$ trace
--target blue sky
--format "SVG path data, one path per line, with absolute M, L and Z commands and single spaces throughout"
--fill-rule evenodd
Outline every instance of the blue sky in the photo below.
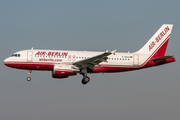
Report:
M 180 116 L 179 112 L 180 110 L 180 87 L 179 72 L 180 64 L 179 47 L 180 43 L 179 38 L 180 29 L 179 1 L 175 0 L 157 0 L 145 1 L 139 0 L 133 1 L 127 0 L 118 1 L 120 0 L 82 0 L 53 0 L 49 1 L 45 0 L 15 0 L 17 1 L 2 0 L 0 3 L 0 49 L 1 53 L 0 62 L 0 118 L 4 120 L 12 119 L 17 120 L 23 119 L 30 120 L 34 119 L 45 120 L 55 120 L 59 119 L 64 120 L 90 120 L 94 119 L 103 120 L 127 120 L 131 119 L 136 120 L 171 120 L 179 120 Z M 85 86 L 81 84 L 82 75 L 73 76 L 66 79 L 59 80 L 51 78 L 51 72 L 41 71 L 33 71 L 31 82 L 27 82 L 28 71 L 24 70 L 18 70 L 6 67 L 3 63 L 4 59 L 17 51 L 33 47 L 39 49 L 74 50 L 104 51 L 117 49 L 118 52 L 132 52 L 136 51 L 142 47 L 159 28 L 163 24 L 174 24 L 166 55 L 175 55 L 176 62 L 157 67 L 150 68 L 142 70 L 121 73 L 101 74 L 89 74 L 91 81 Z

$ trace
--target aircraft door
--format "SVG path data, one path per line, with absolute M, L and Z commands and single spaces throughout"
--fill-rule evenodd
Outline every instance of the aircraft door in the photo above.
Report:
M 72 60 L 75 61 L 76 61 L 76 56 L 74 54 Z
M 68 56 L 68 61 L 71 61 L 71 55 Z
M 134 67 L 135 66 L 139 65 L 139 55 L 133 55 L 133 59 L 134 57 L 133 62 Z
M 32 62 L 32 51 L 28 51 L 27 54 L 27 60 L 28 62 Z

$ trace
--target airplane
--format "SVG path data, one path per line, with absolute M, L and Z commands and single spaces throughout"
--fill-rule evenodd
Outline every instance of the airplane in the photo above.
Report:
M 81 82 L 85 85 L 91 80 L 87 75 L 89 73 L 105 73 L 120 72 L 136 70 L 162 65 L 168 63 L 174 62 L 175 60 L 174 56 L 171 55 L 165 56 L 166 49 L 169 41 L 173 25 L 171 24 L 163 24 L 159 29 L 149 40 L 141 49 L 136 52 L 130 53 L 129 51 L 128 53 L 116 52 L 116 50 L 109 52 L 108 50 L 104 52 L 88 51 L 79 51 L 57 50 L 53 50 L 33 49 L 23 50 L 16 52 L 11 56 L 5 59 L 4 62 L 5 65 L 12 68 L 28 70 L 28 74 L 27 81 L 31 81 L 31 76 L 32 70 L 39 70 L 52 71 L 52 77 L 62 79 L 60 78 L 65 78 L 76 75 L 77 73 L 82 74 L 83 78 Z

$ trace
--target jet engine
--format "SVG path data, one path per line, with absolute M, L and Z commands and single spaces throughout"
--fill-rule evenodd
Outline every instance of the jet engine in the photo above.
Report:
M 52 77 L 55 78 L 67 78 L 68 76 L 72 76 L 78 74 L 76 73 L 80 71 L 79 68 L 73 65 L 63 64 L 56 64 L 55 63 L 54 68 L 52 72 Z

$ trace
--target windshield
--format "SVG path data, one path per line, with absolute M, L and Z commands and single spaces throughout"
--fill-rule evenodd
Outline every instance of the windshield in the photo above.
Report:
M 20 57 L 20 54 L 14 54 L 10 57 Z

